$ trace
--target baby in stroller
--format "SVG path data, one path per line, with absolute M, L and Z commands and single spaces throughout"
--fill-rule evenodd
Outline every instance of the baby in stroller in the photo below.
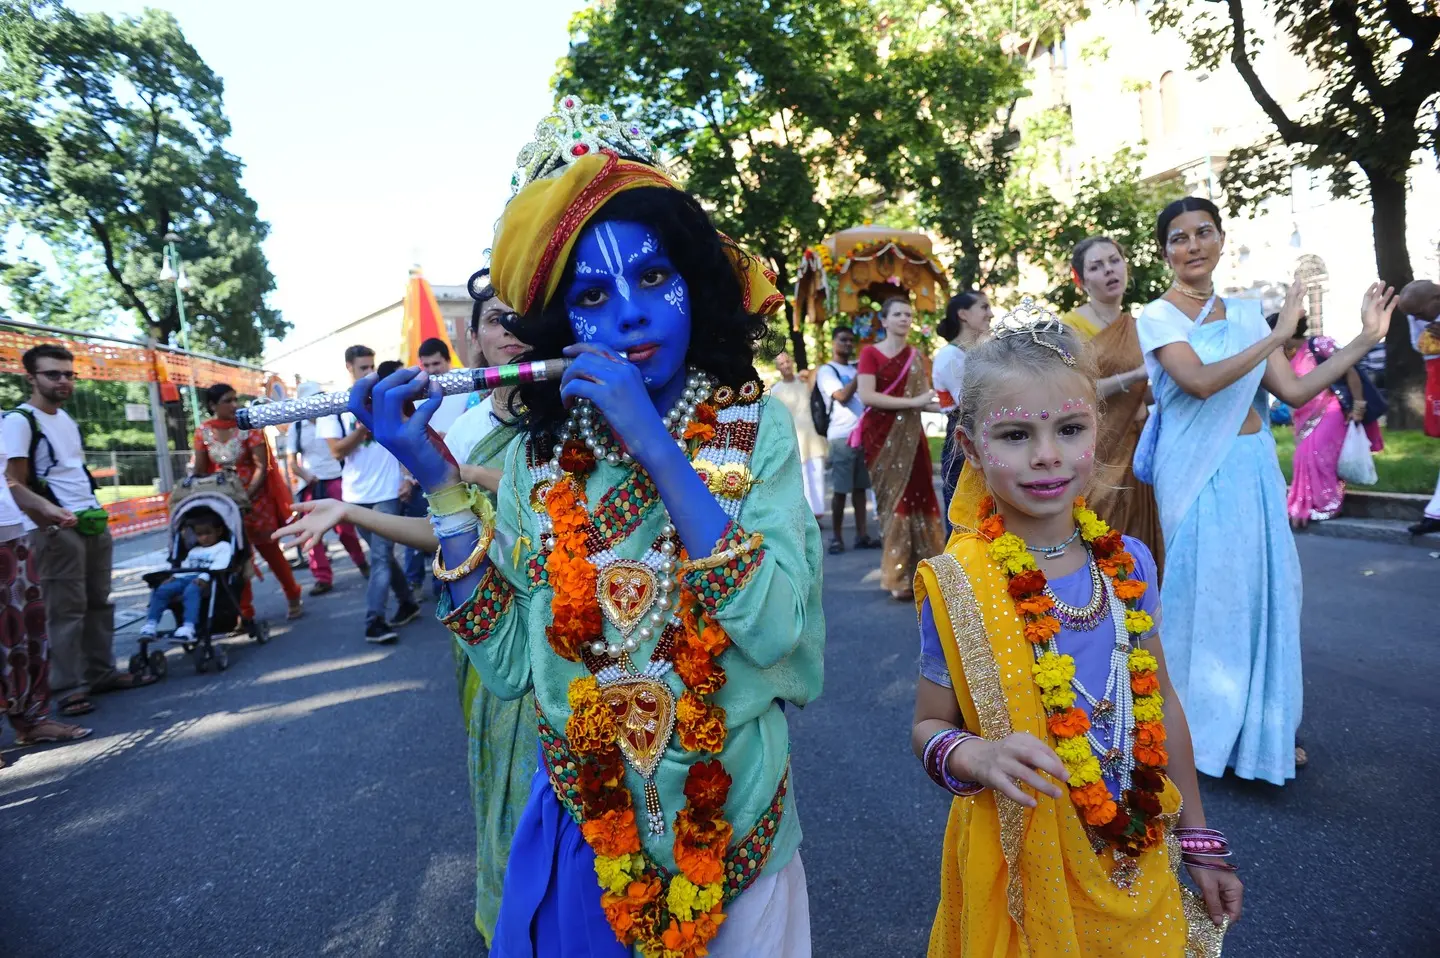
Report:
M 210 587 L 211 573 L 221 573 L 229 567 L 234 558 L 234 546 L 226 536 L 224 522 L 212 511 L 203 508 L 194 510 L 187 516 L 184 527 L 193 537 L 195 544 L 189 550 L 178 568 L 169 571 L 169 577 L 155 585 L 150 599 L 147 620 L 141 630 L 142 637 L 156 636 L 161 615 L 179 597 L 183 610 L 182 620 L 174 633 L 174 639 L 183 642 L 193 639 L 205 592 Z

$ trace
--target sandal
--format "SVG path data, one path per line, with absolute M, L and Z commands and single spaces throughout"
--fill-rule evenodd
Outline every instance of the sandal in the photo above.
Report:
M 17 733 L 16 746 L 25 747 L 42 744 L 74 742 L 85 738 L 92 734 L 92 729 L 46 719 L 35 724 L 24 734 Z
M 860 549 L 876 549 L 881 548 L 884 543 L 867 535 L 866 536 L 858 537 L 855 544 L 855 548 Z
M 159 677 L 150 672 L 140 673 L 121 672 L 117 670 L 105 678 L 91 685 L 90 694 L 95 695 L 143 687 L 158 681 Z
M 829 555 L 837 555 L 844 552 L 845 548 L 841 539 L 837 537 L 831 539 L 828 549 Z
M 297 597 L 288 601 L 287 619 L 292 620 L 300 618 L 303 614 L 303 609 L 301 599 Z
M 1301 746 L 1297 745 L 1295 748 L 1295 764 L 1297 769 L 1305 768 L 1308 764 L 1308 755 L 1305 749 Z
M 75 693 L 60 700 L 57 704 L 57 712 L 64 717 L 79 717 L 93 712 L 96 708 L 83 693 Z

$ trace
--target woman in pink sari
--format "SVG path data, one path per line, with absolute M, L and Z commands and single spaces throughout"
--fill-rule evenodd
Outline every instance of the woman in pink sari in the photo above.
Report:
M 1346 486 L 1337 476 L 1337 466 L 1350 422 L 1363 423 L 1374 453 L 1383 449 L 1383 438 L 1377 422 L 1366 422 L 1366 403 L 1358 372 L 1352 367 L 1341 380 L 1292 412 L 1296 441 L 1293 463 L 1293 478 L 1288 492 L 1287 509 L 1292 527 L 1303 527 L 1311 521 L 1329 520 L 1339 514 Z M 1306 375 L 1331 356 L 1338 348 L 1334 340 L 1324 336 L 1306 337 L 1306 318 L 1302 316 L 1295 336 L 1285 350 L 1297 377 Z
M 907 298 L 897 296 L 884 302 L 880 315 L 887 336 L 877 344 L 865 347 L 858 360 L 858 393 L 866 408 L 857 428 L 884 529 L 881 583 L 897 601 L 913 600 L 913 581 L 918 562 L 941 553 L 945 543 L 934 485 L 932 463 L 921 420 L 922 410 L 939 411 L 925 359 L 905 341 L 913 321 L 913 310 Z

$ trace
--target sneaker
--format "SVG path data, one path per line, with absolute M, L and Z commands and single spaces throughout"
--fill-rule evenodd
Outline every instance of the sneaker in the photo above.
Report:
M 391 625 L 383 620 L 374 620 L 365 629 L 365 640 L 370 643 L 377 644 L 387 644 L 395 642 L 398 638 L 398 634 Z
M 390 621 L 392 626 L 403 626 L 415 620 L 419 615 L 421 611 L 421 607 L 416 603 L 412 601 L 401 605 L 394 616 Z
M 182 641 L 187 641 L 194 638 L 195 632 L 194 626 L 189 623 L 184 623 L 177 628 L 174 633 L 174 639 Z
M 309 591 L 310 596 L 319 596 L 333 591 L 333 583 L 323 582 L 318 582 L 313 585 Z
M 147 620 L 142 627 L 140 631 L 140 636 L 145 637 L 154 637 L 158 631 L 158 620 Z

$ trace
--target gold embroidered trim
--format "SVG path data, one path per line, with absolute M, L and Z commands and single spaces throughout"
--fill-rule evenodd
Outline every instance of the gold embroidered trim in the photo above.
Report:
M 959 559 L 947 552 L 925 562 L 936 577 L 947 610 L 967 683 L 980 721 L 980 733 L 988 741 L 998 741 L 1013 731 L 997 665 L 974 592 Z M 999 818 L 1002 850 L 1007 866 L 1007 906 L 1021 939 L 1021 954 L 1027 953 L 1023 883 L 1018 863 L 1024 831 L 1024 808 L 1004 795 L 991 790 Z

